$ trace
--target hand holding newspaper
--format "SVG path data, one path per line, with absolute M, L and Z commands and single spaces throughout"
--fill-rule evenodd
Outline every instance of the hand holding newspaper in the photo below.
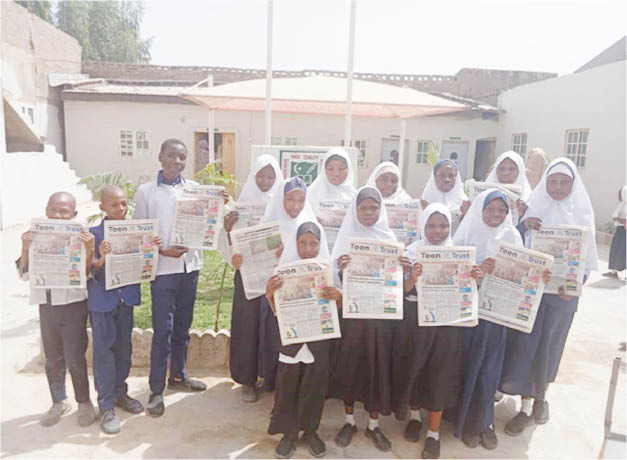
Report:
M 158 246 L 153 242 L 158 233 L 158 222 L 155 218 L 144 220 L 104 220 L 104 240 L 111 244 L 111 252 L 105 255 L 105 289 L 108 290 L 154 280 L 156 276 L 158 257 Z
M 478 313 L 477 308 L 478 302 L 476 281 L 471 275 L 472 269 L 475 264 L 475 248 L 463 246 L 423 246 L 418 248 L 416 261 L 422 264 L 422 273 L 416 285 L 417 291 L 418 326 L 476 326 L 478 322 Z
M 61 289 L 86 289 L 86 252 L 84 244 L 80 241 L 80 233 L 87 229 L 80 223 L 68 220 L 44 219 L 33 219 L 31 223 L 31 229 L 33 237 L 29 250 L 28 266 L 30 284 L 31 288 Z
M 407 246 L 418 238 L 419 224 L 419 217 L 422 213 L 421 200 L 408 200 L 408 201 L 392 203 L 385 203 L 388 219 L 389 226 L 394 232 L 398 241 Z
M 175 220 L 170 238 L 170 244 L 184 246 L 195 249 L 206 249 L 210 250 L 217 249 L 219 232 L 223 224 L 224 198 L 219 194 L 224 187 L 209 185 L 186 185 L 176 201 L 175 212 Z
M 510 245 L 505 243 L 501 243 L 496 253 L 493 272 L 485 275 L 479 295 L 479 318 L 527 333 L 532 331 L 544 288 L 543 272 L 553 266 L 553 257 L 539 252 Z
M 293 344 L 338 338 L 341 336 L 336 301 L 323 299 L 321 295 L 323 288 L 333 285 L 330 267 L 327 261 L 315 259 L 307 259 L 278 267 L 275 272 L 283 282 L 282 286 L 275 292 L 274 297 L 281 341 L 284 346 Z

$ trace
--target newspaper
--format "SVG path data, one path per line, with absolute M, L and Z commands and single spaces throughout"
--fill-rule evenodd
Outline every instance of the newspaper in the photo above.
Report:
M 230 210 L 238 213 L 238 218 L 233 227 L 233 229 L 238 229 L 247 228 L 258 224 L 263 216 L 264 215 L 267 203 L 263 200 L 258 202 L 233 202 L 229 204 Z
M 323 288 L 333 285 L 330 267 L 328 261 L 312 259 L 296 262 L 281 266 L 276 271 L 283 281 L 282 287 L 277 290 L 274 297 L 281 342 L 284 346 L 293 344 L 323 340 L 341 337 L 336 301 L 324 299 L 320 297 Z
M 553 257 L 536 251 L 516 247 L 501 242 L 495 257 L 495 266 L 493 272 L 485 276 L 479 294 L 479 318 L 527 333 L 532 331 L 544 288 L 543 273 L 546 269 L 550 269 L 553 264 Z
M 218 234 L 222 227 L 224 202 L 223 197 L 219 194 L 223 187 L 208 185 L 186 185 L 183 190 L 181 196 L 176 200 L 175 219 L 170 239 L 170 245 L 180 245 L 195 249 L 217 249 L 218 243 Z
M 537 231 L 531 231 L 531 249 L 554 256 L 554 260 L 550 282 L 545 286 L 544 293 L 557 294 L 560 287 L 564 287 L 564 294 L 571 296 L 581 296 L 582 290 L 585 266 L 585 257 L 587 253 L 587 229 L 584 227 L 564 225 L 548 226 L 543 226 Z
M 389 226 L 394 232 L 398 241 L 407 246 L 417 239 L 419 230 L 418 223 L 422 208 L 420 200 L 408 200 L 408 201 L 393 203 L 385 203 L 388 219 Z
M 32 219 L 30 230 L 33 232 L 33 239 L 29 249 L 28 269 L 31 288 L 61 289 L 86 289 L 86 253 L 85 248 L 79 237 L 80 232 L 87 229 L 81 224 L 70 220 Z
M 350 205 L 350 201 L 320 201 L 316 210 L 315 209 L 317 219 L 323 227 L 327 238 L 327 241 L 330 246 L 334 244 L 338 233 L 342 223 Z
M 501 190 L 509 199 L 511 203 L 515 203 L 521 199 L 522 193 L 520 185 L 510 184 L 480 182 L 473 180 L 469 180 L 469 199 L 472 200 L 479 194 L 486 190 L 493 188 Z
M 350 238 L 349 254 L 352 259 L 343 272 L 343 306 L 342 310 L 343 318 L 362 319 L 395 319 L 399 320 L 403 318 L 403 276 L 402 267 L 399 262 L 399 257 L 403 255 L 404 247 L 402 243 Z
M 417 290 L 418 326 L 474 326 L 478 324 L 478 299 L 476 282 L 471 276 L 472 267 L 475 263 L 475 248 L 458 246 L 424 246 L 417 249 L 417 262 L 422 263 L 422 274 L 418 279 Z
M 158 220 L 104 220 L 104 240 L 110 243 L 112 251 L 105 256 L 105 289 L 108 290 L 154 280 L 156 276 L 158 256 L 158 246 L 154 243 L 154 239 L 158 234 Z
M 240 271 L 246 298 L 250 300 L 265 294 L 267 281 L 272 275 L 277 262 L 276 251 L 278 247 L 282 243 L 279 222 L 275 221 L 237 230 L 232 230 L 230 234 L 232 245 L 233 254 L 240 254 L 244 257 Z

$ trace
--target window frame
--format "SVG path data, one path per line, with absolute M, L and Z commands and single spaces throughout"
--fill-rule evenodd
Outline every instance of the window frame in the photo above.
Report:
M 424 139 L 420 139 L 416 141 L 416 164 L 421 165 L 428 165 L 428 154 L 429 148 L 432 148 L 434 144 L 432 140 Z M 427 146 L 427 149 L 421 152 L 418 147 L 422 144 Z
M 588 150 L 589 132 L 590 132 L 589 128 L 577 128 L 573 129 L 565 129 L 564 146 L 564 156 L 572 161 L 579 170 L 585 168 L 586 164 Z M 571 141 L 571 134 L 577 134 L 577 140 Z M 573 146 L 574 152 L 570 151 L 570 146 Z M 581 141 L 585 134 L 585 141 Z
M 511 150 L 519 154 L 524 159 L 526 158 L 527 140 L 527 132 L 520 132 L 518 133 L 513 133 L 512 136 Z M 517 136 L 524 136 L 524 138 L 520 139 L 517 140 Z
M 150 136 L 149 131 L 143 130 L 139 130 L 119 129 L 118 148 L 121 158 L 147 158 L 151 156 L 150 147 Z M 140 141 L 144 145 L 141 147 L 137 146 Z

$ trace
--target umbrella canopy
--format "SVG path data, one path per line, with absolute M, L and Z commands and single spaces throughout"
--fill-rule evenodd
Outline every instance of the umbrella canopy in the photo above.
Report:
M 353 80 L 352 115 L 358 117 L 393 118 L 408 118 L 460 111 L 466 109 L 464 105 L 412 89 L 379 83 L 360 80 Z M 277 78 L 272 81 L 272 112 L 332 115 L 344 115 L 346 111 L 346 90 L 347 80 L 343 78 L 318 76 L 300 78 Z M 226 84 L 214 87 L 193 87 L 183 91 L 179 96 L 194 102 L 209 109 L 240 111 L 265 111 L 266 79 L 256 79 Z

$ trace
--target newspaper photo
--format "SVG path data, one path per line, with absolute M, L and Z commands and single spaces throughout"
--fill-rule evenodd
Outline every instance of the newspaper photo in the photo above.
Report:
M 402 243 L 350 238 L 349 253 L 351 260 L 343 272 L 343 306 L 342 310 L 343 318 L 362 319 L 390 319 L 401 320 L 403 316 L 403 272 L 399 260 L 405 250 Z
M 329 245 L 335 244 L 334 243 L 342 223 L 350 205 L 350 201 L 320 201 L 316 210 L 315 213 L 318 220 L 324 229 L 327 239 Z
M 274 297 L 281 342 L 284 346 L 293 344 L 331 339 L 341 337 L 336 301 L 321 298 L 322 291 L 325 287 L 333 285 L 331 270 L 328 261 L 313 259 L 307 259 L 281 266 L 277 268 L 275 273 L 279 275 L 283 281 L 283 285 L 275 292 Z
M 175 220 L 170 238 L 170 245 L 178 245 L 196 249 L 217 249 L 218 239 L 218 232 L 222 229 L 224 201 L 220 192 L 224 187 L 208 185 L 186 185 L 183 190 L 181 196 L 177 198 L 175 209 Z
M 28 269 L 31 288 L 41 288 L 52 289 L 56 288 L 69 289 L 86 289 L 86 253 L 85 248 L 79 237 L 81 231 L 87 229 L 82 224 L 68 220 L 42 219 L 32 219 L 30 230 L 33 232 L 33 238 L 29 250 Z
M 233 227 L 233 229 L 238 229 L 247 228 L 258 224 L 263 216 L 264 215 L 267 203 L 263 200 L 258 202 L 233 202 L 229 204 L 230 210 L 238 213 L 238 218 Z
M 543 291 L 550 294 L 558 294 L 561 286 L 564 290 L 564 294 L 571 296 L 580 296 L 582 292 L 583 281 L 585 266 L 585 257 L 587 253 L 587 229 L 583 227 L 563 225 L 543 226 L 537 231 L 531 231 L 531 249 L 554 256 L 551 279 Z
M 417 292 L 418 326 L 474 326 L 478 324 L 478 302 L 477 287 L 475 279 L 471 277 L 472 268 L 475 263 L 475 248 L 458 246 L 424 246 L 417 249 L 417 262 L 422 263 L 422 274 L 418 279 L 416 286 Z
M 237 230 L 232 230 L 230 234 L 233 254 L 242 254 L 243 262 L 240 271 L 246 298 L 250 300 L 265 294 L 267 281 L 273 274 L 278 260 L 276 253 L 278 246 L 282 244 L 279 223 L 276 221 Z
M 385 203 L 388 219 L 388 223 L 391 230 L 395 233 L 397 240 L 407 246 L 417 239 L 419 228 L 418 224 L 421 211 L 421 204 L 420 200 L 409 200 L 409 201 L 394 203 Z
M 531 333 L 544 289 L 543 273 L 546 269 L 550 270 L 553 264 L 552 256 L 535 251 L 501 243 L 494 258 L 495 264 L 493 272 L 485 275 L 479 294 L 479 318 L 527 333 Z
M 154 280 L 156 276 L 158 256 L 158 246 L 154 243 L 154 239 L 158 234 L 158 220 L 154 219 L 144 220 L 104 220 L 104 240 L 111 244 L 111 252 L 105 255 L 105 289 L 108 290 Z

